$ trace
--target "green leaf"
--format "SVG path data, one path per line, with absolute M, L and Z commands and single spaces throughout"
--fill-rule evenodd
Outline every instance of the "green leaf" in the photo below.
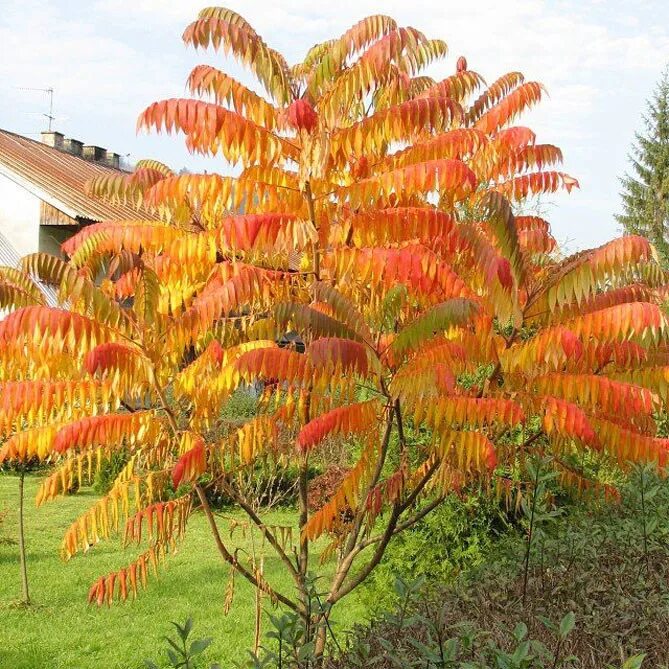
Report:
M 433 307 L 421 315 L 402 329 L 392 343 L 392 349 L 396 355 L 401 355 L 410 350 L 416 348 L 426 339 L 430 338 L 437 332 L 443 331 L 453 327 L 466 325 L 479 309 L 473 301 L 462 298 L 455 298 L 444 302 Z
M 277 304 L 274 309 L 274 319 L 277 325 L 287 328 L 293 328 L 302 334 L 310 333 L 317 337 L 341 337 L 355 341 L 359 341 L 363 338 L 347 325 L 307 305 L 289 302 Z
M 516 625 L 513 632 L 513 635 L 516 640 L 520 642 L 526 637 L 528 631 L 527 624 L 521 622 Z
M 189 651 L 190 655 L 197 655 L 202 653 L 210 646 L 213 641 L 213 638 L 197 639 L 191 643 Z
M 313 658 L 315 650 L 314 642 L 310 642 L 301 646 L 298 652 L 298 661 L 303 662 Z
M 188 617 L 184 625 L 184 626 L 185 637 L 186 639 L 191 632 L 193 627 L 193 621 L 192 617 Z
M 548 618 L 544 616 L 538 614 L 538 618 L 547 629 L 555 633 L 559 632 L 555 624 Z
M 660 486 L 654 486 L 645 491 L 644 496 L 645 500 L 650 500 L 657 495 L 657 494 L 660 490 Z
M 621 669 L 639 669 L 642 665 L 643 662 L 647 654 L 639 654 L 629 658 L 625 661 L 621 667 Z
M 575 624 L 575 616 L 574 612 L 568 612 L 563 618 L 560 623 L 559 632 L 562 639 L 566 638 L 574 628 Z
M 170 646 L 180 655 L 184 654 L 183 653 L 182 649 L 171 639 L 167 637 L 164 637 Z M 184 635 L 184 630 L 176 624 L 175 625 L 177 628 L 180 638 L 185 641 L 187 635 Z
M 530 645 L 529 641 L 522 641 L 519 645 L 514 652 L 512 656 L 512 660 L 517 663 L 519 663 L 527 658 L 530 649 Z
M 379 321 L 380 329 L 387 331 L 392 331 L 406 302 L 408 295 L 408 290 L 404 284 L 398 284 L 390 289 L 383 299 L 379 311 Z
M 181 666 L 179 664 L 179 659 L 175 652 L 170 649 L 167 649 L 167 653 L 169 660 L 174 668 L 175 667 Z

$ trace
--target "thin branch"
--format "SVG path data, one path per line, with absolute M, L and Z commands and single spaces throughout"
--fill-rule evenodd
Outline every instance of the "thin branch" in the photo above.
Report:
M 267 527 L 245 498 L 241 495 L 224 479 L 222 482 L 222 486 L 225 492 L 238 504 L 251 520 L 258 528 L 268 542 L 274 549 L 284 564 L 295 578 L 299 573 L 291 561 L 289 556 L 281 546 L 273 532 Z
M 308 208 L 310 220 L 316 231 L 318 234 L 319 228 L 316 218 L 313 193 L 312 192 L 310 182 L 306 181 L 304 188 L 304 191 Z M 317 237 L 312 244 L 313 265 L 314 276 L 316 281 L 320 281 L 320 251 Z
M 539 430 L 539 431 L 527 439 L 521 444 L 520 449 L 521 451 L 524 450 L 533 443 L 541 436 L 545 433 L 541 430 Z
M 367 385 L 357 382 L 355 384 L 357 388 L 361 388 L 385 397 L 385 394 L 377 389 Z
M 393 536 L 413 526 L 438 506 L 446 499 L 447 495 L 443 494 L 436 498 L 419 511 L 402 522 L 397 524 L 393 532 Z M 360 543 L 358 547 L 361 551 L 379 541 L 383 538 L 383 533 L 369 538 Z
M 308 541 L 302 540 L 302 531 L 308 522 L 308 462 L 305 456 L 299 467 L 298 492 L 299 512 L 300 543 L 299 564 L 299 572 L 303 581 L 308 568 Z
M 401 449 L 403 453 L 406 451 L 406 442 L 401 410 L 400 400 L 398 397 L 395 401 L 393 406 L 398 430 L 398 436 Z
M 354 559 L 358 552 L 356 546 L 359 536 L 366 511 L 366 507 L 363 501 L 355 517 L 344 549 L 341 556 L 330 590 L 327 601 L 335 594 L 347 577 L 349 571 Z M 386 423 L 386 428 L 382 439 L 380 451 L 375 470 L 368 486 L 360 500 L 365 500 L 373 488 L 377 484 L 384 466 L 391 434 L 393 422 L 393 416 L 391 412 Z
M 407 499 L 401 504 L 401 510 L 402 512 L 412 506 L 415 501 L 427 484 L 441 463 L 440 459 L 435 459 L 426 472 Z
M 218 549 L 223 559 L 255 587 L 267 593 L 271 598 L 275 599 L 294 611 L 300 613 L 297 604 L 281 593 L 273 589 L 264 579 L 261 581 L 238 560 L 236 556 L 227 549 L 222 539 L 209 503 L 202 487 L 198 484 L 195 489 L 215 540 Z
M 500 378 L 502 370 L 502 365 L 499 358 L 490 376 L 485 381 L 478 394 L 478 398 L 481 398 L 490 386 Z M 519 328 L 514 328 L 508 339 L 505 339 L 505 348 L 508 349 L 512 346 L 519 332 Z
M 402 513 L 410 507 L 427 484 L 440 464 L 436 459 L 405 501 L 394 505 L 393 512 L 397 517 L 393 520 L 392 514 L 385 532 L 381 534 L 371 543 L 365 540 L 359 544 L 354 543 L 347 551 L 345 557 L 340 564 L 329 595 L 335 597 L 340 590 L 356 557 L 363 549 L 372 543 L 385 542 L 381 549 L 381 554 L 366 573 L 370 573 L 383 555 L 389 539 L 397 533 L 391 525 L 397 522 Z M 358 583 L 351 588 L 348 588 L 344 594 L 337 596 L 333 603 L 356 587 Z M 390 532 L 386 540 L 386 534 L 389 530 Z M 357 534 L 354 542 L 357 542 Z
M 380 539 L 377 547 L 373 555 L 369 561 L 348 583 L 340 585 L 336 591 L 328 596 L 328 602 L 332 605 L 344 597 L 361 584 L 365 580 L 378 564 L 383 556 L 394 531 L 401 513 L 400 506 L 396 504 L 393 508 L 385 530 Z
M 378 543 L 377 549 L 365 567 L 358 572 L 354 578 L 345 585 L 341 582 L 336 592 L 329 596 L 328 600 L 332 605 L 348 594 L 362 583 L 378 564 L 382 558 L 389 542 L 392 537 L 403 529 L 412 525 L 430 512 L 444 500 L 441 495 L 412 517 L 398 525 L 402 513 L 410 507 L 427 484 L 439 465 L 439 461 L 435 460 L 428 470 L 405 501 L 400 504 L 396 503 L 393 508 L 385 531 L 376 537 L 372 543 Z M 351 565 L 354 557 L 362 550 L 360 545 L 351 552 L 355 554 L 349 558 Z
M 375 469 L 366 488 L 360 498 L 363 502 L 354 519 L 353 526 L 347 545 L 345 553 L 350 552 L 355 547 L 366 511 L 364 501 L 377 484 L 380 478 L 387 455 L 393 423 L 393 414 L 390 414 L 386 424 L 386 428 L 382 439 L 379 457 L 376 464 Z
M 178 426 L 174 412 L 169 405 L 166 399 L 163 391 L 160 387 L 157 382 L 154 385 L 157 394 L 162 406 L 161 408 L 166 412 L 170 425 L 175 437 L 179 431 Z

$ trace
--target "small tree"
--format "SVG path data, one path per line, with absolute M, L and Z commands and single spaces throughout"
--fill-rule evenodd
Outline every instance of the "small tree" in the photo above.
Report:
M 27 606 L 31 604 L 29 581 L 28 575 L 27 552 L 25 533 L 25 476 L 32 469 L 30 461 L 23 461 L 19 460 L 12 464 L 11 469 L 17 474 L 18 480 L 17 503 L 16 510 L 18 525 L 17 531 L 18 541 L 11 540 L 12 544 L 17 543 L 19 552 L 19 569 L 21 585 L 21 603 Z M 0 523 L 4 518 L 4 514 L 0 512 Z
M 666 69 L 647 107 L 647 112 L 643 117 L 645 133 L 637 133 L 630 160 L 634 174 L 625 176 L 621 181 L 623 188 L 621 195 L 623 210 L 616 218 L 627 233 L 646 236 L 656 246 L 665 264 L 669 261 L 669 69 Z
M 25 479 L 26 467 L 21 464 L 18 465 L 19 473 L 18 506 L 18 539 L 22 596 L 22 600 L 23 604 L 28 605 L 31 603 L 29 589 L 29 585 L 27 565 L 27 553 L 25 541 L 25 522 L 24 513 L 25 491 Z
M 242 167 L 240 175 L 177 174 L 155 161 L 141 161 L 132 175 L 101 177 L 90 186 L 98 196 L 142 204 L 156 212 L 156 219 L 88 226 L 63 246 L 68 262 L 40 254 L 24 258 L 25 274 L 4 283 L 4 305 L 19 308 L 0 323 L 0 356 L 6 424 L 12 427 L 0 459 L 34 456 L 56 460 L 58 469 L 42 484 L 37 503 L 51 499 L 73 482 L 87 482 L 100 461 L 123 446 L 131 456 L 109 493 L 69 528 L 62 545 L 65 559 L 121 529 L 125 542 L 147 546 L 132 563 L 92 584 L 89 600 L 100 604 L 134 595 L 153 567 L 181 540 L 195 508 L 205 514 L 218 552 L 231 568 L 301 620 L 300 642 L 323 653 L 329 611 L 373 571 L 393 537 L 418 522 L 455 489 L 472 482 L 510 489 L 517 461 L 548 451 L 564 482 L 595 490 L 577 455 L 584 453 L 665 464 L 668 441 L 655 437 L 652 414 L 667 392 L 667 322 L 660 305 L 665 278 L 646 239 L 631 236 L 558 262 L 548 223 L 539 217 L 514 216 L 511 203 L 577 183 L 551 166 L 562 159 L 556 146 L 536 143 L 533 131 L 510 123 L 542 96 L 542 86 L 511 72 L 487 87 L 461 57 L 455 73 L 437 82 L 419 71 L 446 53 L 446 45 L 381 15 L 365 19 L 338 38 L 313 47 L 303 62 L 291 67 L 237 13 L 219 8 L 204 10 L 183 36 L 189 45 L 217 48 L 240 60 L 256 76 L 265 98 L 210 65 L 197 66 L 187 81 L 192 92 L 210 99 L 175 99 L 154 103 L 140 115 L 139 126 L 184 133 L 189 150 L 219 156 Z M 296 541 L 284 528 L 269 527 L 236 484 L 237 474 L 263 458 L 294 460 L 299 468 Z M 230 548 L 209 503 L 206 487 L 217 485 L 235 501 L 261 533 L 295 583 L 289 592 L 269 582 L 258 564 Z M 318 511 L 308 508 L 308 465 L 326 438 L 351 439 L 349 468 Z M 262 381 L 259 415 L 221 436 L 220 414 L 235 389 Z M 30 277 L 57 286 L 63 307 L 30 306 Z M 334 573 L 313 557 L 319 539 L 334 564 Z

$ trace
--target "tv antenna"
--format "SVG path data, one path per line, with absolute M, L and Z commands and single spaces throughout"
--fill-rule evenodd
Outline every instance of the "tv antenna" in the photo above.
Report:
M 21 87 L 15 87 L 19 90 L 32 91 L 37 91 L 47 93 L 49 96 L 49 113 L 42 113 L 48 120 L 48 131 L 50 132 L 52 129 L 52 122 L 57 119 L 53 115 L 53 107 L 54 91 L 53 87 L 45 88 Z

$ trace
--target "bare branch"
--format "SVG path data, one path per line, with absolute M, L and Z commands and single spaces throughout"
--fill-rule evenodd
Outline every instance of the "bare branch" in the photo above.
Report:
M 227 562 L 239 573 L 255 587 L 265 592 L 272 598 L 280 602 L 295 612 L 299 612 L 299 608 L 296 603 L 281 593 L 272 588 L 265 580 L 260 580 L 239 561 L 236 556 L 229 551 L 223 542 L 210 506 L 203 489 L 200 485 L 196 485 L 195 489 L 215 540 L 219 552 L 225 561 Z
M 246 499 L 233 488 L 227 481 L 223 480 L 221 483 L 225 491 L 243 510 L 251 520 L 258 528 L 268 542 L 274 549 L 282 561 L 289 571 L 294 577 L 298 576 L 298 571 L 291 561 L 289 556 L 280 544 L 274 534 L 263 522 Z

